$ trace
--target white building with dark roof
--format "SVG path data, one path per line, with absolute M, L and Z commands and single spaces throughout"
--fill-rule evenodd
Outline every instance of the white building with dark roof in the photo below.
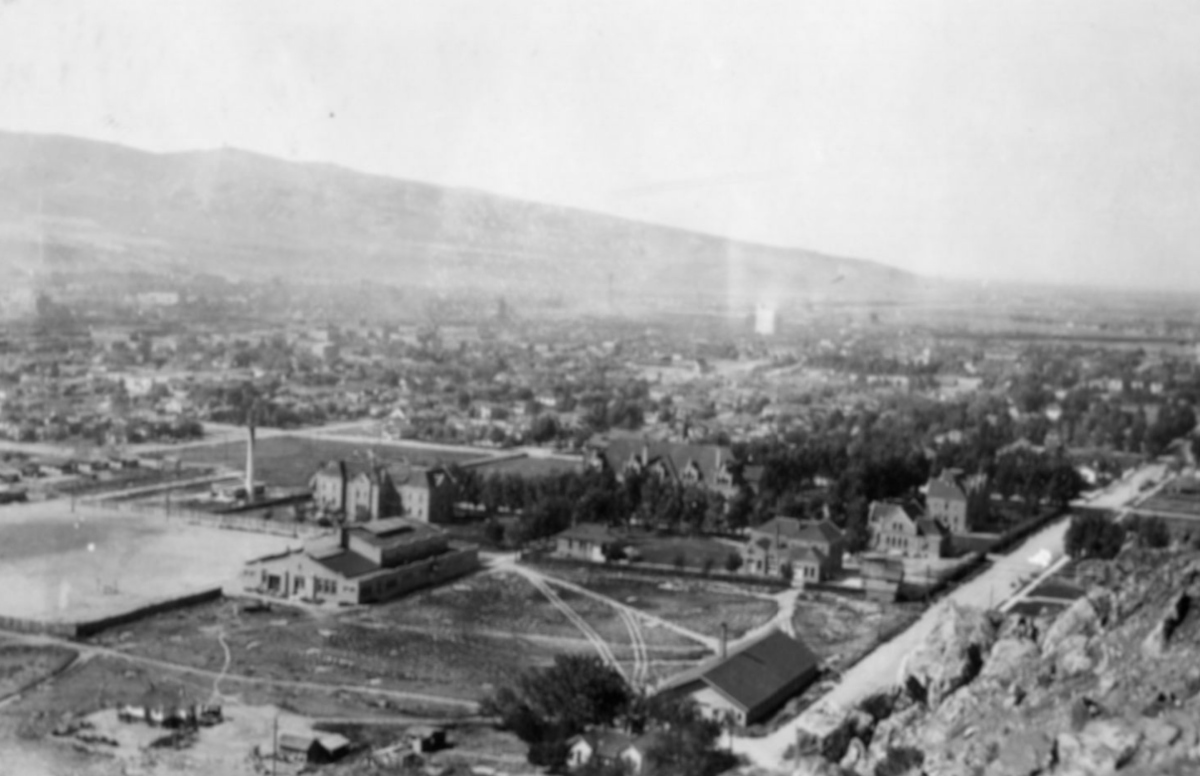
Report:
M 391 518 L 341 528 L 335 536 L 313 540 L 300 549 L 249 561 L 243 571 L 243 587 L 249 591 L 319 603 L 358 604 L 384 600 L 462 575 L 478 567 L 477 547 L 467 545 L 452 545 L 441 530 L 420 521 L 404 518 Z

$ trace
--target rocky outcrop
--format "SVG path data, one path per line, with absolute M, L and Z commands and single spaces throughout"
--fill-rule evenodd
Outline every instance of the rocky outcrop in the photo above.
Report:
M 917 750 L 923 757 L 917 772 L 930 776 L 1073 776 L 1085 774 L 1200 774 L 1200 617 L 1191 611 L 1200 596 L 1200 551 L 1137 551 L 1110 563 L 1088 562 L 1079 573 L 1090 590 L 1052 621 L 1013 617 L 999 624 L 985 613 L 946 606 L 943 620 L 904 664 L 898 704 L 871 703 L 877 711 L 848 717 L 838 757 L 842 768 L 867 776 L 898 761 L 896 755 Z
M 986 657 L 997 637 L 999 623 L 988 613 L 951 604 L 945 607 L 944 616 L 922 645 L 907 658 L 902 675 L 904 685 L 930 708 L 935 708 L 951 693 L 974 679 L 982 668 Z
M 1160 658 L 1166 650 L 1171 637 L 1187 615 L 1191 607 L 1191 597 L 1185 592 L 1179 592 L 1168 606 L 1162 617 L 1142 643 L 1142 654 L 1149 658 Z

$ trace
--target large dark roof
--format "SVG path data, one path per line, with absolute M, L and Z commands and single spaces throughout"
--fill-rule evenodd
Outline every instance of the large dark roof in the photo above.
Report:
M 395 517 L 360 524 L 345 529 L 372 546 L 387 549 L 417 542 L 441 533 L 439 530 L 419 521 L 401 517 Z
M 745 711 L 753 709 L 770 700 L 785 686 L 814 671 L 819 665 L 819 658 L 802 642 L 776 629 L 766 636 L 730 656 L 705 672 L 700 678 Z
M 843 537 L 843 532 L 828 520 L 802 520 L 797 518 L 782 516 L 778 516 L 751 530 L 754 535 L 767 535 L 772 537 L 778 534 L 782 538 L 804 541 L 808 543 L 826 543 L 831 544 L 841 541 Z
M 373 561 L 352 551 L 347 550 L 340 553 L 323 557 L 313 557 L 312 560 L 334 573 L 344 578 L 349 579 L 360 577 L 379 570 L 379 566 Z

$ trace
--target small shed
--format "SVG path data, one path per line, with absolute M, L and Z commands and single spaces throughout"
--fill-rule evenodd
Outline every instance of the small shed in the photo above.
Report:
M 408 734 L 412 744 L 413 753 L 420 754 L 437 751 L 446 747 L 446 731 L 443 727 L 431 726 L 420 726 L 409 729 Z

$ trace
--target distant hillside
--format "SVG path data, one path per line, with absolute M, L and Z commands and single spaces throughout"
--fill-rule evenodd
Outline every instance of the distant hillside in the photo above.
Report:
M 870 262 L 756 245 L 598 214 L 471 191 L 370 175 L 328 165 L 294 163 L 234 150 L 154 154 L 105 143 L 63 137 L 0 133 L 0 264 L 30 272 L 86 270 L 99 266 L 125 270 L 212 272 L 234 277 L 278 275 L 321 282 L 371 280 L 396 285 L 562 295 L 566 299 L 602 301 L 611 287 L 618 298 L 660 298 L 686 302 L 724 297 L 737 307 L 761 299 L 882 298 L 914 284 L 915 276 Z

